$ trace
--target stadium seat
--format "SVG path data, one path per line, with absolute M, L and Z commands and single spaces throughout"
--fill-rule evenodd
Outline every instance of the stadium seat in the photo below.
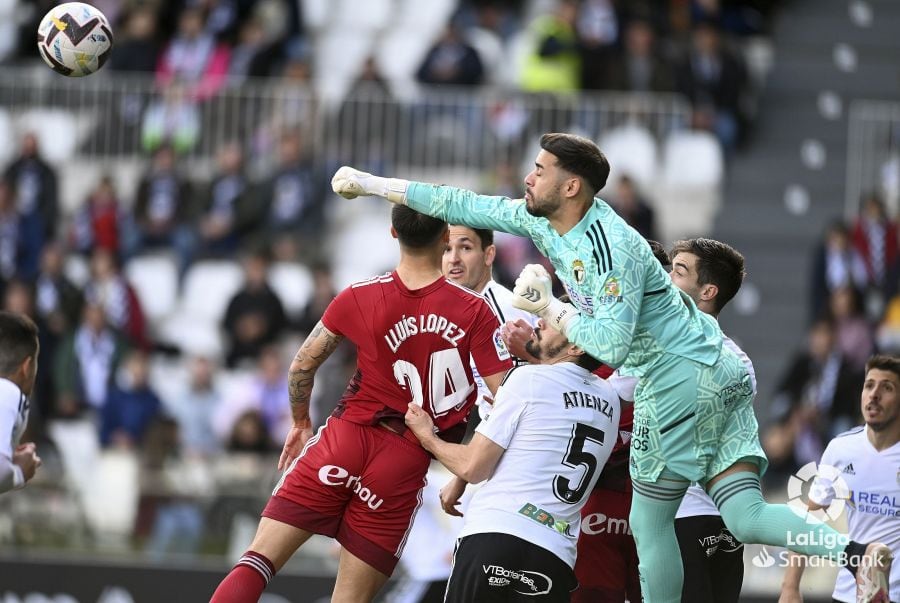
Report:
M 419 37 L 425 39 L 429 45 L 446 25 L 457 6 L 457 0 L 429 0 L 425 3 L 421 0 L 401 0 L 394 13 L 399 16 L 397 30 L 401 31 L 408 37 Z M 409 31 L 415 31 L 416 36 L 410 36 Z
M 218 324 L 223 318 L 231 297 L 239 290 L 244 281 L 243 271 L 237 262 L 224 260 L 208 260 L 198 262 L 189 268 L 185 276 L 183 294 L 179 308 L 179 312 Z
M 388 25 L 396 13 L 393 0 L 367 0 L 363 3 L 356 0 L 340 0 L 332 3 L 331 10 L 335 13 L 336 22 L 340 23 L 342 27 L 350 27 L 357 31 L 362 30 L 379 31 Z
M 4 165 L 13 158 L 15 149 L 17 148 L 17 143 L 16 136 L 12 121 L 8 113 L 4 108 L 0 107 L 0 165 Z
M 178 282 L 177 266 L 174 258 L 166 254 L 152 254 L 133 258 L 125 265 L 125 274 L 129 282 L 134 289 L 146 317 L 154 326 L 173 311 L 177 300 Z
M 50 164 L 61 164 L 73 157 L 81 141 L 80 130 L 90 125 L 84 120 L 80 120 L 76 114 L 61 109 L 51 110 L 45 109 L 28 111 L 17 117 L 16 121 L 20 135 L 26 132 L 34 132 L 38 139 L 42 155 Z
M 88 262 L 83 256 L 74 254 L 68 254 L 65 258 L 63 270 L 66 277 L 75 285 L 82 290 L 90 278 L 90 267 Z
M 243 272 L 236 262 L 217 260 L 196 262 L 185 275 L 181 298 L 173 313 L 159 325 L 158 338 L 162 341 L 178 347 L 182 352 L 194 355 L 203 355 L 216 359 L 222 358 L 223 352 L 223 339 L 219 328 L 230 300 L 242 285 L 244 278 Z
M 474 27 L 467 30 L 465 34 L 466 39 L 477 51 L 484 67 L 486 84 L 504 84 L 509 82 L 508 68 L 504 61 L 505 57 L 505 51 L 501 38 L 495 33 L 487 29 L 479 27 Z
M 315 41 L 314 62 L 313 68 L 315 89 L 321 96 L 324 103 L 334 105 L 343 97 L 355 77 L 361 70 L 362 64 L 371 53 L 374 41 L 372 32 L 366 31 L 346 30 L 335 28 L 319 35 Z
M 280 262 L 272 265 L 269 271 L 268 282 L 279 298 L 289 316 L 295 316 L 302 312 L 309 300 L 312 293 L 313 283 L 310 272 L 304 265 L 297 263 Z
M 380 40 L 375 52 L 376 62 L 385 79 L 391 82 L 398 80 L 402 82 L 414 80 L 415 74 L 434 39 L 416 36 L 409 36 L 406 32 L 399 29 L 392 29 Z
M 391 270 L 399 259 L 399 250 L 396 242 L 390 238 L 390 208 L 385 203 L 373 206 L 369 206 L 356 214 L 356 220 L 343 222 L 332 234 L 330 240 L 333 250 L 362 249 L 366 250 L 365 254 L 332 253 L 333 263 L 332 269 L 335 287 L 342 289 L 351 284 Z
M 712 134 L 705 132 L 686 132 L 674 132 L 665 142 L 663 148 L 663 163 L 661 180 L 657 189 L 655 206 L 660 235 L 665 242 L 680 238 L 707 235 L 711 232 L 720 201 L 720 187 L 724 172 L 724 162 L 720 146 Z
M 635 181 L 640 189 L 645 191 L 651 188 L 658 173 L 657 143 L 651 133 L 643 127 L 636 124 L 630 124 L 601 133 L 598 144 L 610 162 L 610 175 L 608 181 L 609 185 L 614 185 L 622 175 L 627 175 Z
M 311 31 L 317 31 L 324 28 L 330 22 L 333 15 L 332 8 L 333 4 L 331 0 L 304 0 L 301 4 L 304 27 Z

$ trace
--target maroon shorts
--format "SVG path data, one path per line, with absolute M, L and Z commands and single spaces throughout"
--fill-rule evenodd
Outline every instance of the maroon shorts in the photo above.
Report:
M 581 512 L 581 532 L 578 540 L 575 573 L 580 586 L 572 593 L 571 603 L 621 603 L 627 598 L 632 602 L 641 601 L 637 553 L 628 520 L 631 506 L 631 492 L 597 488 L 593 490 Z
M 390 576 L 400 556 L 416 512 L 421 504 L 421 497 L 430 458 L 420 445 L 383 427 L 357 424 L 331 416 L 322 428 L 309 440 L 300 457 L 285 471 L 262 515 L 307 531 L 336 538 L 348 551 L 385 575 Z

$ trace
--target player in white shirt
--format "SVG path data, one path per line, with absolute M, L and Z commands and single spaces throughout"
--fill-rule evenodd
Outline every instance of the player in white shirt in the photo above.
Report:
M 37 371 L 37 359 L 39 348 L 37 327 L 27 316 L 3 311 L 0 315 L 0 493 L 23 487 L 34 475 L 41 462 L 34 443 L 20 444 L 20 439 L 26 427 L 29 413 L 29 396 L 33 389 Z
M 712 499 L 700 485 L 692 484 L 687 490 L 676 515 L 675 528 L 682 556 L 684 575 L 682 601 L 705 601 L 711 603 L 738 603 L 743 579 L 743 546 L 726 527 Z M 705 237 L 676 241 L 671 252 L 671 280 L 695 302 L 699 310 L 716 317 L 739 290 L 744 276 L 744 258 L 738 251 L 721 242 Z M 750 375 L 754 397 L 757 392 L 755 373 L 751 360 L 731 339 L 723 335 L 723 345 L 727 346 L 743 361 Z
M 493 242 L 493 230 L 477 229 L 456 225 L 449 225 L 449 240 L 442 259 L 442 272 L 450 280 L 484 296 L 488 303 L 497 315 L 501 325 L 509 321 L 524 320 L 532 329 L 537 323 L 537 316 L 528 312 L 512 306 L 513 292 L 493 280 L 492 268 L 496 255 L 496 248 Z M 479 389 L 478 410 L 480 418 L 486 417 L 490 411 L 490 393 L 472 362 L 473 376 Z M 534 358 L 513 358 L 517 366 L 529 362 L 537 362 Z
M 538 597 L 543 601 L 569 601 L 570 591 L 577 586 L 573 570 L 580 527 L 580 509 L 597 480 L 616 440 L 620 409 L 617 394 L 608 383 L 591 373 L 600 363 L 566 340 L 559 332 L 541 322 L 527 350 L 544 364 L 522 366 L 511 370 L 498 393 L 490 417 L 480 423 L 471 442 L 465 446 L 447 443 L 434 436 L 429 416 L 412 403 L 405 419 L 424 447 L 458 477 L 440 492 L 445 511 L 453 513 L 466 482 L 475 483 L 487 480 L 471 499 L 457 548 L 445 602 L 455 602 L 516 600 L 520 597 Z
M 900 357 L 879 355 L 871 357 L 866 365 L 866 373 L 860 404 L 865 425 L 850 430 L 835 437 L 828 445 L 822 456 L 817 477 L 810 492 L 810 509 L 832 508 L 832 503 L 848 497 L 846 507 L 849 538 L 858 542 L 884 542 L 895 557 L 900 551 Z M 869 576 L 865 568 L 859 568 L 856 582 L 849 572 L 839 571 L 833 593 L 834 602 L 853 603 L 859 601 L 888 602 L 900 603 L 900 563 L 894 563 L 890 572 L 889 585 L 883 575 Z M 792 553 L 792 562 L 785 573 L 779 603 L 799 603 L 803 600 L 799 590 L 803 566 Z

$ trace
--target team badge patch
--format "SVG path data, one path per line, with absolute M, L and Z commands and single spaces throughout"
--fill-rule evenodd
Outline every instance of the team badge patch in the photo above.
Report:
M 502 338 L 500 328 L 495 330 L 493 337 L 493 340 L 498 357 L 501 360 L 505 360 L 510 358 L 510 353 L 505 343 Z
M 613 277 L 606 282 L 605 287 L 605 295 L 616 297 L 620 296 L 620 287 L 618 279 Z
M 574 278 L 577 284 L 582 284 L 584 280 L 586 274 L 584 264 L 580 259 L 577 259 L 572 262 L 572 269 Z

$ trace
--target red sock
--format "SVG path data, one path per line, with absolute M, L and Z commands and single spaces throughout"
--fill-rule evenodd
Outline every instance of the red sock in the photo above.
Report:
M 264 556 L 253 551 L 247 551 L 220 584 L 210 599 L 210 603 L 257 603 L 268 583 L 275 574 L 275 570 L 271 561 Z

